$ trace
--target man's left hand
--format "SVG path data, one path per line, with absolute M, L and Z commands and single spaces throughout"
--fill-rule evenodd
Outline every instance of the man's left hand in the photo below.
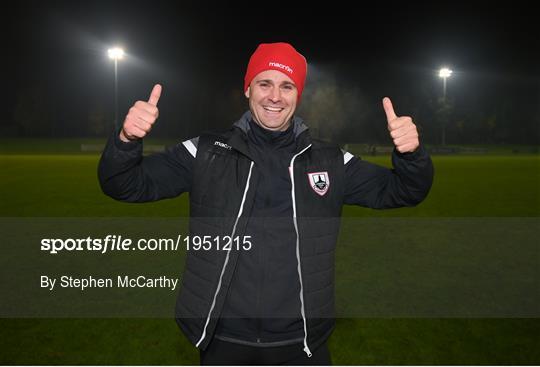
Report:
M 388 125 L 387 126 L 396 148 L 400 153 L 413 152 L 419 147 L 419 137 L 416 126 L 413 122 L 411 117 L 407 116 L 401 116 L 399 117 L 395 114 L 391 100 L 386 96 L 383 100 L 383 107 L 385 111 Z

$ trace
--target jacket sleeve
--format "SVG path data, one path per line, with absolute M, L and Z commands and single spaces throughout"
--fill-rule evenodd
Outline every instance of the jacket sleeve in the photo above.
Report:
M 143 156 L 143 144 L 142 140 L 133 141 L 128 143 L 122 142 L 116 132 L 109 139 L 103 152 L 98 167 L 98 177 L 102 191 L 107 195 L 117 200 L 129 202 L 146 202 L 175 197 L 184 192 L 189 192 L 191 188 L 193 167 L 195 161 L 197 138 L 189 140 L 168 148 L 164 152 Z
M 415 206 L 425 199 L 431 187 L 433 180 L 434 171 L 432 162 L 424 147 L 421 145 L 415 152 L 407 153 L 400 153 L 394 149 L 392 156 L 393 169 L 386 168 L 357 158 L 348 153 L 344 154 L 345 170 L 345 188 L 344 203 L 358 205 L 376 209 L 394 208 L 408 206 Z

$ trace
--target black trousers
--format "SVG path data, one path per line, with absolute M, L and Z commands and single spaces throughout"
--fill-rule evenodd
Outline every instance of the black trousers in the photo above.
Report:
M 303 350 L 303 344 L 296 344 L 278 347 L 255 347 L 227 342 L 214 338 L 210 343 L 205 351 L 200 350 L 200 364 L 203 365 L 331 365 L 331 360 L 329 350 L 326 342 L 319 346 L 316 350 L 312 350 L 312 357 L 308 357 Z

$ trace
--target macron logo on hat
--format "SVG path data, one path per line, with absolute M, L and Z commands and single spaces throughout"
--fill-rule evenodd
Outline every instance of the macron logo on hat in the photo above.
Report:
M 279 63 L 270 61 L 268 65 L 272 67 L 276 67 L 286 71 L 291 74 L 293 74 L 293 69 L 286 65 Z

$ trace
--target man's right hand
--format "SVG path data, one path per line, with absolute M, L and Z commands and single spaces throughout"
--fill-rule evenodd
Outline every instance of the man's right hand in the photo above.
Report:
M 159 113 L 157 106 L 161 93 L 162 89 L 161 85 L 156 84 L 151 93 L 148 102 L 142 101 L 137 101 L 130 109 L 124 121 L 122 129 L 119 136 L 122 141 L 127 142 L 143 138 L 151 129 L 158 117 Z

